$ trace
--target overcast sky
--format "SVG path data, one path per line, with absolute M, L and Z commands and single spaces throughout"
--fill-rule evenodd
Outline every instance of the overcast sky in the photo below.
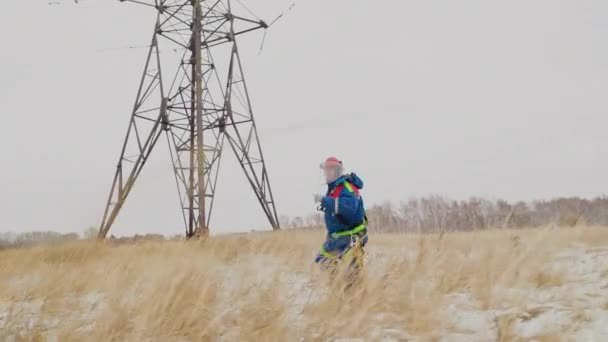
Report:
M 326 156 L 336 155 L 367 182 L 364 195 L 368 205 L 386 200 L 399 201 L 414 196 L 438 194 L 460 199 L 476 196 L 522 200 L 574 195 L 592 197 L 606 193 L 608 169 L 608 1 L 561 0 L 517 1 L 295 0 L 295 5 L 268 33 L 262 54 L 258 55 L 262 33 L 253 33 L 239 39 L 244 67 L 280 215 L 304 215 L 313 211 L 312 193 L 323 191 L 318 165 Z M 81 0 L 79 6 L 68 0 L 59 5 L 49 5 L 51 0 L 3 0 L 0 15 L 0 97 L 2 109 L 0 200 L 0 231 L 54 230 L 79 232 L 100 222 L 145 59 L 146 48 L 125 49 L 148 44 L 156 15 L 146 7 L 107 0 Z M 162 143 L 147 165 L 110 234 L 121 235 L 146 232 L 172 234 L 184 232 L 166 143 Z M 225 154 L 211 231 L 222 232 L 269 228 L 232 155 Z M 290 6 L 294 1 L 244 0 L 257 15 L 269 21 Z

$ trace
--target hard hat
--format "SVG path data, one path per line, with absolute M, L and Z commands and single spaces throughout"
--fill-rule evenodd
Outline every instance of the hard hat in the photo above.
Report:
M 334 165 L 332 166 L 342 165 L 342 161 L 335 157 L 328 157 L 321 166 L 321 168 L 325 168 L 323 167 Z
M 333 182 L 341 176 L 343 172 L 343 165 L 342 161 L 335 157 L 329 157 L 319 166 L 324 172 L 325 179 L 327 183 Z

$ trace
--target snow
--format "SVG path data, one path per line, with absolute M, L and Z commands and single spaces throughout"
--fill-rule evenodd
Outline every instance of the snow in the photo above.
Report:
M 559 285 L 542 287 L 503 288 L 496 286 L 493 290 L 495 295 L 508 303 L 522 303 L 485 309 L 468 291 L 447 294 L 443 299 L 439 313 L 440 325 L 434 335 L 440 341 L 497 341 L 500 334 L 531 341 L 542 336 L 558 336 L 565 334 L 574 340 L 589 341 L 608 341 L 608 248 L 591 248 L 576 246 L 562 251 L 545 267 L 549 270 L 564 272 L 564 279 Z M 222 293 L 227 300 L 239 287 L 243 277 L 251 275 L 243 272 L 255 272 L 255 286 L 264 289 L 276 282 L 280 284 L 277 295 L 285 297 L 289 304 L 284 318 L 287 325 L 299 330 L 304 328 L 303 312 L 307 305 L 323 300 L 329 293 L 320 286 L 316 286 L 310 272 L 296 272 L 271 255 L 243 255 L 238 263 L 220 266 L 214 272 L 222 275 Z M 39 315 L 44 304 L 41 299 L 11 303 L 0 302 L 0 331 L 7 328 L 7 324 L 11 316 L 23 317 L 10 329 L 25 332 L 30 330 L 41 324 L 51 329 L 61 323 L 56 319 L 46 318 L 42 320 Z M 74 311 L 63 312 L 61 318 L 83 322 L 79 330 L 85 333 L 92 328 L 96 318 L 106 306 L 104 293 L 91 292 L 79 295 L 71 295 L 67 300 L 76 303 Z M 338 336 L 331 341 L 358 341 L 369 340 L 386 341 L 423 340 L 402 328 L 388 326 L 382 323 L 386 316 L 369 317 L 379 322 L 376 328 L 365 336 Z M 36 278 L 30 275 L 7 280 L 6 284 L 20 286 Z M 389 254 L 370 253 L 372 259 L 384 258 L 385 263 Z M 137 293 L 125 294 L 125 303 L 137 299 Z M 223 339 L 239 336 L 237 331 L 228 331 Z M 227 306 L 224 310 L 240 310 L 235 306 Z M 499 326 L 502 319 L 510 323 L 505 326 Z M 416 258 L 410 250 L 406 258 Z M 51 341 L 56 337 L 51 335 L 47 339 Z
M 579 247 L 566 250 L 559 254 L 548 267 L 555 270 L 567 270 L 565 285 L 539 289 L 503 289 L 506 295 L 523 298 L 527 304 L 522 308 L 515 307 L 502 310 L 481 310 L 468 293 L 453 296 L 443 310 L 444 318 L 449 324 L 450 332 L 446 331 L 442 341 L 489 341 L 496 340 L 497 333 L 496 319 L 504 315 L 511 315 L 515 318 L 510 333 L 520 338 L 531 340 L 538 336 L 554 334 L 559 335 L 571 331 L 574 340 L 595 341 L 608 341 L 608 280 L 604 275 L 608 269 L 608 249 L 599 248 L 589 249 Z

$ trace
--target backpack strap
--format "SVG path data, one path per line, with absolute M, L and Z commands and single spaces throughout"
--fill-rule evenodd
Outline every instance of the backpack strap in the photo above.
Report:
M 335 188 L 330 191 L 329 195 L 331 198 L 338 199 L 340 195 L 343 188 L 345 187 L 343 183 L 339 183 Z
M 360 197 L 359 190 L 359 189 L 351 183 L 349 181 L 345 180 L 345 181 L 337 185 L 330 193 L 330 197 L 334 198 L 334 203 L 335 205 L 334 212 L 337 216 L 339 213 L 339 198 L 341 193 L 343 189 L 347 189 L 350 193 L 354 193 L 356 197 Z M 341 217 L 338 218 L 341 219 Z
M 338 220 L 344 225 L 348 225 L 342 216 L 339 215 L 339 197 L 343 189 L 347 189 L 350 193 L 354 193 L 358 198 L 360 195 L 359 189 L 351 183 L 346 180 L 344 182 L 339 184 L 330 192 L 329 196 L 335 200 L 334 202 L 335 204 L 334 212 Z M 364 211 L 364 222 L 359 226 L 355 229 L 365 229 L 360 226 L 366 227 L 368 222 L 366 213 Z
M 350 183 L 351 182 L 345 181 L 344 184 L 344 186 L 349 192 L 354 193 L 358 196 L 359 196 L 359 189 L 355 186 Z
M 354 193 L 357 196 L 359 196 L 359 189 L 351 183 L 350 182 L 345 180 L 344 182 L 337 185 L 330 193 L 330 197 L 335 198 L 339 198 L 341 192 L 345 187 L 350 193 Z

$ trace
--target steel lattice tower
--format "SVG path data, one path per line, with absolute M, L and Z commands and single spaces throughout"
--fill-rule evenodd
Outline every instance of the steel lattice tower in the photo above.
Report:
M 140 4 L 151 8 L 158 13 L 143 73 L 100 228 L 98 238 L 105 238 L 126 200 L 151 153 L 164 131 L 168 141 L 180 199 L 187 237 L 208 235 L 223 147 L 226 140 L 236 156 L 273 229 L 279 229 L 277 213 L 253 115 L 252 107 L 246 85 L 236 39 L 240 34 L 269 27 L 264 21 L 250 19 L 233 14 L 230 0 L 153 0 L 120 0 Z M 160 61 L 167 51 L 176 53 L 175 62 L 170 65 Z M 163 77 L 163 70 L 169 67 L 176 69 L 174 77 L 168 80 Z M 213 57 L 226 59 L 224 64 L 216 63 Z

